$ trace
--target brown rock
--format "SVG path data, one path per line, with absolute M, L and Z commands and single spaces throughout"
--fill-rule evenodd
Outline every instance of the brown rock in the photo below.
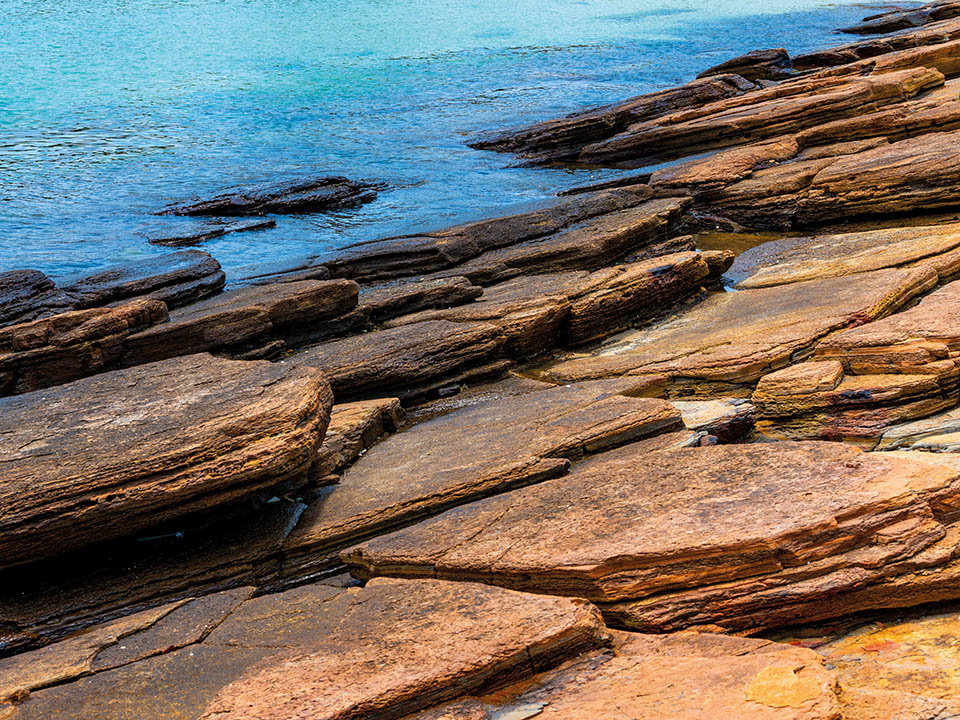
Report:
M 308 469 L 327 425 L 332 398 L 323 375 L 310 369 L 263 363 L 240 363 L 196 355 L 82 380 L 51 390 L 0 400 L 0 431 L 7 441 L 0 455 L 5 470 L 0 492 L 4 513 L 0 523 L 0 566 L 9 568 L 86 545 L 125 536 L 174 518 L 219 505 L 273 485 L 296 480 Z
M 888 33 L 924 25 L 928 23 L 960 16 L 960 3 L 947 0 L 943 0 L 915 8 L 903 9 L 896 9 L 866 17 L 861 23 L 840 29 L 840 32 L 863 35 Z
M 207 351 L 236 352 L 248 346 L 258 347 L 280 339 L 294 345 L 310 338 L 321 338 L 340 331 L 339 319 L 357 305 L 358 287 L 354 282 L 343 280 L 320 281 L 308 280 L 238 289 L 170 313 L 170 321 L 129 337 L 125 343 L 124 364 L 130 366 L 187 354 Z M 358 315 L 351 324 L 360 324 L 364 321 Z
M 16 270 L 0 273 L 0 327 L 7 325 L 28 322 L 65 311 L 72 308 L 71 300 L 57 289 L 53 281 L 38 270 Z
M 319 571 L 338 565 L 332 556 L 339 550 L 360 540 L 483 496 L 564 474 L 571 460 L 613 446 L 680 427 L 680 415 L 669 403 L 658 399 L 624 397 L 603 388 L 559 387 L 484 403 L 421 423 L 374 446 L 345 473 L 339 485 L 332 486 L 311 506 L 285 544 L 289 572 L 301 577 L 312 567 Z
M 477 298 L 483 293 L 482 288 L 475 286 L 466 277 L 449 277 L 408 282 L 398 281 L 372 286 L 360 287 L 358 306 L 373 323 L 378 324 L 395 317 L 431 308 L 443 308 L 461 305 Z
M 209 221 L 198 225 L 194 224 L 186 225 L 179 224 L 171 228 L 153 232 L 147 236 L 148 243 L 169 247 L 187 247 L 197 245 L 207 240 L 221 237 L 227 234 L 271 229 L 276 227 L 276 221 L 272 219 L 256 219 L 233 222 Z
M 954 453 L 960 452 L 960 408 L 953 408 L 944 412 L 921 419 L 892 426 L 885 430 L 877 446 L 877 450 L 918 450 Z
M 255 717 L 259 719 L 300 717 L 340 719 L 395 716 L 548 669 L 608 640 L 596 609 L 578 600 L 525 595 L 483 586 L 430 581 L 404 582 L 378 579 L 362 589 L 347 590 L 315 585 L 245 601 L 202 642 L 55 687 L 39 690 L 15 706 L 17 719 L 69 717 L 73 720 L 119 720 L 135 716 L 141 720 Z
M 118 367 L 128 337 L 167 319 L 166 307 L 161 301 L 144 299 L 131 301 L 117 307 L 69 311 L 46 318 L 0 329 L 0 395 L 23 393 L 73 381 L 86 376 Z
M 763 50 L 755 50 L 712 67 L 699 74 L 697 78 L 702 78 L 731 73 L 751 81 L 764 80 L 778 80 L 788 76 L 792 67 L 789 55 L 784 48 Z
M 320 344 L 290 356 L 289 363 L 320 368 L 329 379 L 338 399 L 373 393 L 383 393 L 404 386 L 421 384 L 449 375 L 465 368 L 492 360 L 498 356 L 505 340 L 498 327 L 482 323 L 457 323 L 439 320 L 382 330 Z
M 81 308 L 98 306 L 130 298 L 143 296 L 162 301 L 171 309 L 191 303 L 220 291 L 224 284 L 225 276 L 216 260 L 206 252 L 188 250 L 145 259 L 110 268 L 101 272 L 64 283 L 62 289 L 70 295 L 76 307 Z
M 716 294 L 675 319 L 661 325 L 631 332 L 614 344 L 601 348 L 593 355 L 565 361 L 548 368 L 545 375 L 560 382 L 624 375 L 665 374 L 673 379 L 674 384 L 704 386 L 708 383 L 731 383 L 739 385 L 753 383 L 770 370 L 789 364 L 794 355 L 813 346 L 816 341 L 834 331 L 887 315 L 936 283 L 936 273 L 931 270 L 891 270 L 864 273 L 850 278 L 832 278 L 748 291 Z
M 722 399 L 720 400 L 683 401 L 676 400 L 671 402 L 681 413 L 684 424 L 689 430 L 700 432 L 716 437 L 720 443 L 739 442 L 752 434 L 756 420 L 756 411 L 755 406 L 743 399 Z
M 384 435 L 398 431 L 403 422 L 404 412 L 399 400 L 395 398 L 386 398 L 334 405 L 331 412 L 330 422 L 313 467 L 313 474 L 319 479 L 341 470 L 371 447 Z
M 852 586 L 859 588 L 913 569 L 947 532 L 941 520 L 953 515 L 960 491 L 960 470 L 885 454 L 865 454 L 837 443 L 774 443 L 749 445 L 728 445 L 638 454 L 631 445 L 591 458 L 564 477 L 450 510 L 436 518 L 364 543 L 341 554 L 355 575 L 425 576 L 479 581 L 552 594 L 575 595 L 599 601 L 609 622 L 643 631 L 665 631 L 712 624 L 730 630 L 757 629 L 849 612 L 840 593 L 851 588 L 851 574 L 861 573 Z M 879 608 L 892 600 L 881 591 L 864 598 Z M 838 601 L 817 606 L 833 581 Z M 848 574 L 846 587 L 832 576 Z
M 704 718 L 838 720 L 841 716 L 836 694 L 836 678 L 813 651 L 770 642 L 704 633 L 682 633 L 660 636 L 615 632 L 613 648 L 590 652 L 536 678 L 478 698 L 468 698 L 413 716 L 408 720 L 475 720 L 535 716 L 547 720 L 577 717 L 610 720 L 625 718 L 663 718 L 697 720 Z

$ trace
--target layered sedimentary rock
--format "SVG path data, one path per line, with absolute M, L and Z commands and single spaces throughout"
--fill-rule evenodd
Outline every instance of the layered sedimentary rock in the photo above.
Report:
M 300 480 L 308 471 L 327 425 L 332 398 L 327 382 L 317 370 L 265 363 L 242 363 L 195 355 L 76 381 L 41 393 L 33 393 L 1 400 L 0 431 L 6 440 L 0 454 L 5 469 L 0 489 L 4 511 L 0 527 L 1 567 L 9 568 L 94 543 L 126 536 L 162 522 L 242 498 L 264 488 Z
M 960 14 L 960 3 L 947 0 L 943 0 L 918 7 L 906 9 L 896 9 L 866 17 L 858 24 L 841 29 L 840 32 L 863 35 L 888 33 L 925 25 L 929 23 L 956 17 Z
M 53 315 L 47 318 L 10 326 L 0 329 L 0 395 L 23 393 L 69 382 L 95 373 L 117 368 L 124 353 L 124 344 L 128 337 L 166 320 L 168 316 L 165 304 L 156 300 L 134 300 L 116 307 L 69 311 Z
M 57 289 L 54 282 L 39 270 L 15 270 L 0 273 L 0 327 L 11 324 L 27 322 L 71 309 L 71 300 Z
M 218 262 L 206 252 L 188 250 L 148 258 L 109 268 L 92 275 L 66 281 L 61 284 L 62 290 L 70 296 L 76 308 L 94 307 L 134 297 L 144 297 L 163 301 L 170 310 L 191 303 L 218 292 L 223 288 L 225 277 Z
M 75 720 L 113 720 L 134 715 L 145 720 L 177 718 L 354 718 L 395 716 L 543 671 L 604 643 L 608 637 L 595 608 L 582 601 L 520 594 L 489 587 L 432 581 L 404 582 L 378 579 L 359 591 L 316 585 L 246 600 L 217 622 L 206 637 L 196 637 L 194 623 L 175 620 L 179 607 L 140 631 L 133 622 L 128 646 L 106 663 L 101 662 L 115 647 L 96 652 L 96 638 L 110 630 L 94 631 L 79 664 L 68 667 L 60 679 L 73 681 L 15 696 L 9 710 L 17 720 L 68 716 Z M 68 664 L 79 648 L 74 640 L 42 650 L 44 663 L 35 653 L 12 658 L 7 669 L 16 674 L 19 687 L 43 686 L 54 663 Z M 157 630 L 162 627 L 173 651 L 150 657 L 146 651 L 157 644 Z
M 289 574 L 302 577 L 337 565 L 334 555 L 339 549 L 362 539 L 480 497 L 563 474 L 573 459 L 636 439 L 681 428 L 680 413 L 664 400 L 621 396 L 603 388 L 574 386 L 554 388 L 487 402 L 424 422 L 390 437 L 373 447 L 345 472 L 339 484 L 328 487 L 308 509 L 285 545 Z
M 736 57 L 709 68 L 698 75 L 698 79 L 717 75 L 734 74 L 751 81 L 763 80 L 778 80 L 789 76 L 792 67 L 789 55 L 784 48 L 752 51 L 741 56 Z
M 752 248 L 739 255 L 724 277 L 738 288 L 746 289 L 786 284 L 819 278 L 853 274 L 890 267 L 898 267 L 947 253 L 960 247 L 960 224 L 951 223 L 944 225 L 893 228 L 850 233 L 816 235 L 772 241 Z
M 203 216 L 230 216 L 303 213 L 323 211 L 348 207 L 371 201 L 376 198 L 378 186 L 371 183 L 351 180 L 336 176 L 323 177 L 283 182 L 238 190 L 214 196 L 208 199 L 172 205 L 156 213 L 160 215 Z
M 737 442 L 748 438 L 753 432 L 756 420 L 756 409 L 751 403 L 743 399 L 714 399 L 716 400 L 684 401 L 675 400 L 671 403 L 680 411 L 685 426 L 690 430 L 706 433 L 724 443 Z
M 918 570 L 949 573 L 959 534 L 946 524 L 956 519 L 960 490 L 958 467 L 911 460 L 906 454 L 864 453 L 838 443 L 774 443 L 754 445 L 729 445 L 640 453 L 630 445 L 586 460 L 566 476 L 447 511 L 436 518 L 363 543 L 341 554 L 354 574 L 475 580 L 528 591 L 584 597 L 598 602 L 609 623 L 640 630 L 661 632 L 693 627 L 714 627 L 744 632 L 839 615 L 863 609 L 924 602 L 916 596 L 887 587 Z M 943 584 L 940 596 L 960 593 L 955 582 Z
M 358 287 L 354 282 L 343 280 L 319 281 L 307 280 L 237 289 L 172 312 L 167 322 L 129 337 L 125 342 L 123 361 L 125 365 L 134 365 L 186 354 L 205 351 L 234 352 L 263 348 L 275 353 L 284 348 L 284 343 L 296 344 L 308 338 L 322 338 L 362 324 L 362 317 L 349 317 L 345 328 L 341 327 L 342 318 L 357 305 Z
M 614 632 L 612 648 L 590 652 L 536 678 L 481 696 L 469 696 L 408 717 L 408 720 L 493 720 L 497 718 L 536 717 L 548 720 L 576 717 L 610 720 L 625 718 L 664 718 L 694 720 L 705 718 L 839 720 L 842 708 L 836 697 L 836 678 L 814 651 L 764 641 L 704 633 L 683 633 L 661 636 Z
M 741 292 L 716 294 L 671 321 L 630 333 L 590 355 L 561 362 L 545 369 L 546 376 L 556 381 L 565 382 L 623 375 L 660 374 L 670 376 L 678 392 L 694 392 L 716 383 L 739 385 L 752 384 L 771 370 L 788 365 L 796 355 L 812 348 L 817 341 L 832 332 L 885 316 L 937 283 L 937 273 L 930 268 L 909 270 L 889 269 L 847 277 L 829 278 Z
M 800 438 L 858 439 L 872 444 L 891 426 L 933 414 L 957 404 L 960 373 L 955 360 L 960 342 L 957 329 L 960 316 L 960 283 L 952 282 L 924 298 L 914 307 L 863 327 L 844 331 L 821 341 L 815 349 L 815 360 L 770 374 L 759 382 L 753 398 L 759 410 L 764 431 L 776 436 Z
M 688 252 L 668 255 L 645 261 L 588 272 L 576 271 L 520 277 L 488 287 L 476 302 L 449 309 L 424 311 L 392 320 L 387 326 L 396 327 L 432 320 L 491 323 L 501 328 L 506 338 L 504 350 L 508 355 L 524 357 L 536 355 L 561 344 L 579 344 L 627 328 L 633 322 L 659 314 L 696 291 L 722 268 L 711 268 L 709 261 L 720 254 Z M 721 264 L 733 261 L 731 257 L 716 258 Z
M 399 400 L 395 398 L 386 398 L 335 405 L 332 410 L 326 434 L 312 469 L 317 478 L 324 478 L 342 469 L 371 447 L 384 435 L 398 431 L 403 423 L 404 412 Z
M 147 239 L 150 244 L 172 247 L 187 247 L 197 245 L 207 240 L 218 238 L 227 234 L 276 228 L 276 221 L 272 219 L 257 219 L 229 223 L 221 222 L 211 222 L 196 226 L 180 226 L 162 231 L 155 231 L 149 235 Z
M 465 277 L 452 276 L 444 278 L 406 281 L 397 281 L 361 287 L 358 304 L 359 308 L 371 323 L 378 324 L 395 317 L 431 308 L 444 308 L 461 305 L 477 298 L 483 293 L 483 289 L 474 285 Z
M 877 445 L 877 450 L 920 450 L 932 452 L 944 452 L 955 453 L 960 452 L 960 408 L 954 408 L 917 420 L 894 425 L 884 430 Z

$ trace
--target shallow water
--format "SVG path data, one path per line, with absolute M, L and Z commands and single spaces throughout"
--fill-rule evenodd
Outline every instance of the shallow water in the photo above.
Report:
M 481 131 L 513 126 L 690 80 L 705 67 L 753 48 L 783 46 L 795 53 L 846 41 L 830 32 L 867 14 L 863 5 L 815 0 L 482 0 L 323 0 L 36 0 L 0 0 L 0 271 L 33 266 L 58 278 L 169 250 L 148 245 L 144 236 L 161 221 L 149 214 L 165 204 L 233 186 L 307 174 L 335 174 L 386 181 L 395 187 L 361 209 L 323 215 L 278 218 L 277 229 L 222 237 L 204 244 L 233 276 L 258 265 L 316 254 L 353 242 L 487 216 L 530 203 L 541 203 L 563 188 L 617 176 L 615 171 L 508 168 L 511 157 L 469 149 L 464 142 Z

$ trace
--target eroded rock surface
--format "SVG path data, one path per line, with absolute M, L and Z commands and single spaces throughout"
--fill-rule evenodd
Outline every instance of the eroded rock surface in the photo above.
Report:
M 0 273 L 0 327 L 11 324 L 27 322 L 71 309 L 70 299 L 57 289 L 54 282 L 39 270 L 15 270 Z

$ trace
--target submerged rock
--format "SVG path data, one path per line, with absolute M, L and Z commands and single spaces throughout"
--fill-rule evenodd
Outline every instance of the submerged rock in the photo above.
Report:
M 837 443 L 768 443 L 638 453 L 631 445 L 590 458 L 573 469 L 569 475 L 447 511 L 438 517 L 361 544 L 341 554 L 356 576 L 424 576 L 489 583 L 529 591 L 585 597 L 599 603 L 609 623 L 644 631 L 664 632 L 689 627 L 715 627 L 742 632 L 820 619 L 871 607 L 899 606 L 905 598 L 882 585 L 925 566 L 930 573 L 949 562 L 957 541 L 947 529 L 960 495 L 960 469 L 921 462 L 890 454 L 864 453 Z M 940 594 L 960 596 L 960 587 L 953 585 Z
M 41 392 L 0 400 L 0 431 L 6 440 L 0 454 L 4 469 L 0 490 L 4 512 L 0 527 L 0 568 L 20 565 L 87 545 L 129 535 L 168 520 L 236 500 L 265 488 L 300 479 L 309 468 L 327 425 L 332 400 L 326 379 L 317 370 L 265 363 L 243 363 L 196 355 L 89 378 Z
M 369 202 L 375 199 L 380 185 L 334 176 L 284 182 L 238 190 L 215 196 L 209 199 L 172 205 L 155 214 L 161 215 L 200 216 L 229 216 L 306 213 L 333 210 Z
M 170 247 L 183 247 L 196 245 L 202 242 L 232 233 L 270 229 L 276 227 L 276 220 L 269 219 L 267 220 L 254 220 L 231 223 L 211 223 L 195 227 L 183 227 L 173 228 L 165 232 L 155 232 L 148 235 L 148 243 Z

